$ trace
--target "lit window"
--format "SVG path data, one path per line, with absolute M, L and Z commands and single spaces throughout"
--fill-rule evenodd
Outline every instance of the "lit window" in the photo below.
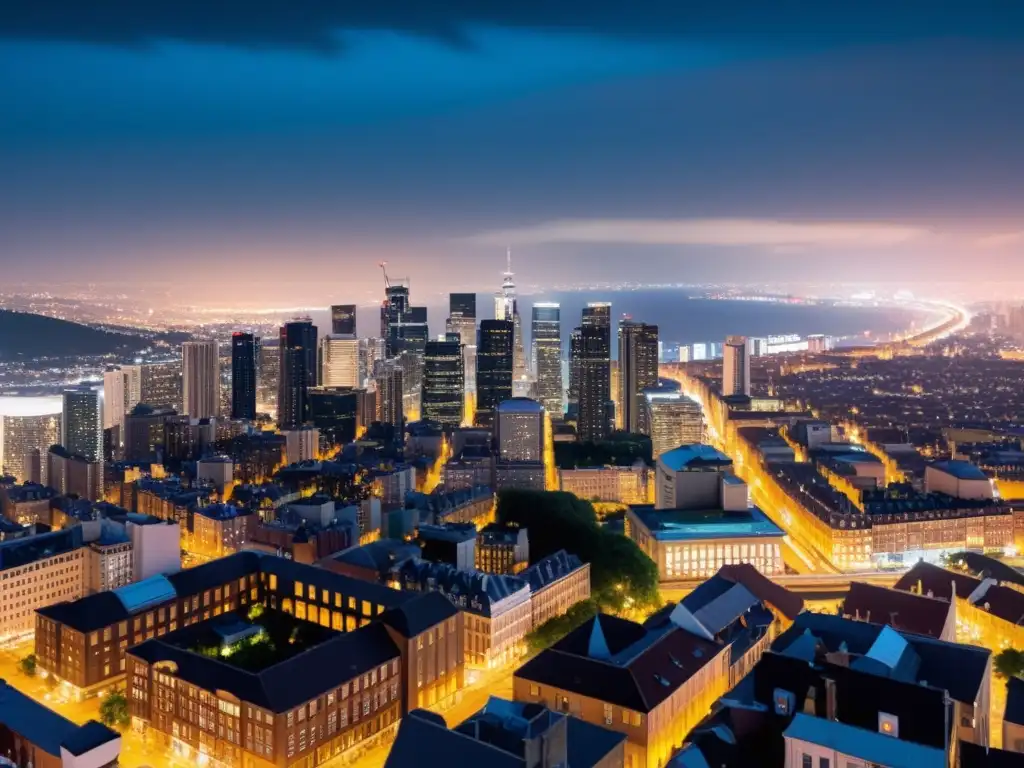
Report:
M 303 597 L 304 591 L 304 585 L 300 582 L 295 582 L 294 588 L 294 592 L 295 596 L 300 598 Z

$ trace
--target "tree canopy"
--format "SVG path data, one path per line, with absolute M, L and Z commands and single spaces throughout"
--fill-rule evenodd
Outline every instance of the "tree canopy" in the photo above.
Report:
M 123 691 L 114 689 L 102 699 L 99 710 L 101 722 L 110 727 L 127 727 L 130 721 L 130 715 L 128 701 Z
M 1012 677 L 1024 677 L 1024 651 L 1012 648 L 1007 648 L 995 656 L 994 663 L 994 668 L 997 674 L 1004 679 L 1008 679 Z
M 616 612 L 629 608 L 644 610 L 657 608 L 660 604 L 657 566 L 629 538 L 601 527 L 591 502 L 577 498 L 572 493 L 517 490 L 513 489 L 499 493 L 496 516 L 499 523 L 528 528 L 531 563 L 563 549 L 591 564 L 591 584 L 594 601 L 600 609 Z

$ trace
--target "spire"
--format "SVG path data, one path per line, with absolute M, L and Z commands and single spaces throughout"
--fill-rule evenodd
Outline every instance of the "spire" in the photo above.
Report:
M 511 248 L 510 245 L 507 249 L 507 267 L 506 274 L 512 275 L 511 260 Z

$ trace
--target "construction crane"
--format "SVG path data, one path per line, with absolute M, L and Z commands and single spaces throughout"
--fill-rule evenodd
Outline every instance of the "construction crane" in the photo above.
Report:
M 386 271 L 386 267 L 387 261 L 382 261 L 378 263 L 382 270 L 385 282 L 386 288 L 390 288 L 391 284 L 387 275 Z

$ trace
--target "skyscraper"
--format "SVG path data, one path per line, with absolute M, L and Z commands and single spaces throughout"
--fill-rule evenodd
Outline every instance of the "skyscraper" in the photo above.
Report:
M 331 305 L 332 327 L 331 334 L 338 335 L 357 336 L 356 309 L 356 305 Z
M 3 395 L 0 399 L 0 467 L 5 474 L 13 475 L 19 483 L 32 481 L 46 483 L 47 455 L 49 448 L 61 442 L 63 398 L 58 396 L 18 397 Z
M 649 434 L 643 407 L 645 389 L 657 386 L 658 380 L 658 327 L 626 319 L 620 321 L 618 344 L 619 403 L 622 427 L 626 432 Z
M 218 415 L 219 406 L 220 372 L 217 341 L 190 341 L 182 344 L 182 369 L 183 403 L 184 411 L 191 417 L 197 419 L 212 418 Z
M 544 423 L 545 412 L 542 405 L 535 400 L 517 397 L 506 400 L 499 404 L 497 409 L 496 426 L 499 461 L 543 463 Z
M 354 337 L 342 336 L 332 334 L 322 338 L 320 351 L 321 369 L 320 382 L 321 386 L 333 388 L 337 387 L 356 388 L 361 387 L 360 372 L 360 341 Z
M 493 422 L 495 412 L 498 404 L 512 397 L 514 323 L 510 320 L 483 320 L 480 325 L 477 358 L 477 383 L 476 424 L 489 427 Z
M 516 296 L 516 289 L 511 264 L 511 249 L 508 249 L 506 270 L 503 274 L 502 289 L 495 294 L 495 319 L 513 321 L 513 384 L 514 390 L 518 386 L 525 390 L 529 389 L 529 369 L 526 356 L 521 323 Z
M 103 389 L 104 411 L 104 428 L 123 427 L 125 416 L 141 401 L 142 391 L 143 367 L 139 365 L 125 365 L 105 372 Z
M 402 366 L 395 360 L 385 360 L 378 366 L 376 374 L 378 420 L 383 424 L 389 424 L 395 426 L 398 433 L 402 431 L 404 422 L 403 401 L 404 384 Z
M 256 415 L 256 404 L 258 384 L 258 372 L 261 344 L 260 338 L 250 333 L 235 332 L 232 337 L 231 417 L 235 419 L 255 420 Z
M 568 410 L 572 412 L 574 419 L 578 414 L 580 379 L 580 373 L 582 357 L 581 328 L 577 327 L 570 332 L 570 348 L 568 366 L 568 377 L 567 398 Z
M 308 419 L 309 409 L 307 394 L 308 388 L 317 384 L 317 329 L 309 318 L 297 318 L 281 326 L 279 347 L 280 363 L 278 404 L 278 425 L 280 429 L 296 429 Z
M 421 405 L 423 418 L 452 428 L 460 426 L 463 418 L 465 390 L 462 345 L 458 334 L 450 333 L 444 341 L 427 341 L 425 350 Z
M 723 353 L 723 369 L 722 392 L 723 396 L 740 395 L 750 395 L 750 357 L 747 338 L 742 336 L 728 336 L 726 340 Z
M 450 298 L 449 316 L 446 323 L 446 333 L 458 333 L 462 344 L 463 366 L 465 388 L 466 392 L 476 392 L 477 320 L 476 293 L 451 293 Z
M 359 340 L 359 355 L 360 387 L 369 386 L 369 381 L 374 378 L 377 363 L 386 359 L 386 343 L 384 338 L 364 338 Z
M 561 359 L 561 332 L 560 305 L 556 303 L 534 303 L 532 309 L 532 361 L 537 383 L 536 391 L 538 400 L 553 419 L 561 419 L 564 413 L 564 398 Z
M 147 364 L 142 366 L 140 403 L 144 403 L 159 408 L 170 408 L 176 410 L 182 409 L 182 368 L 181 361 Z M 134 410 L 134 406 L 125 410 L 126 416 Z
M 63 413 L 61 435 L 61 444 L 69 453 L 80 456 L 92 462 L 101 461 L 103 454 L 103 431 L 101 391 L 86 385 L 65 389 L 63 393 Z
M 703 417 L 699 403 L 677 391 L 655 389 L 647 389 L 643 394 L 644 400 L 645 420 L 649 424 L 654 458 L 681 445 L 703 443 L 704 431 Z
M 602 302 L 591 302 L 583 309 L 578 352 L 579 378 L 579 400 L 577 424 L 577 431 L 580 441 L 597 441 L 607 437 L 611 429 L 610 348 L 610 316 L 611 304 Z

